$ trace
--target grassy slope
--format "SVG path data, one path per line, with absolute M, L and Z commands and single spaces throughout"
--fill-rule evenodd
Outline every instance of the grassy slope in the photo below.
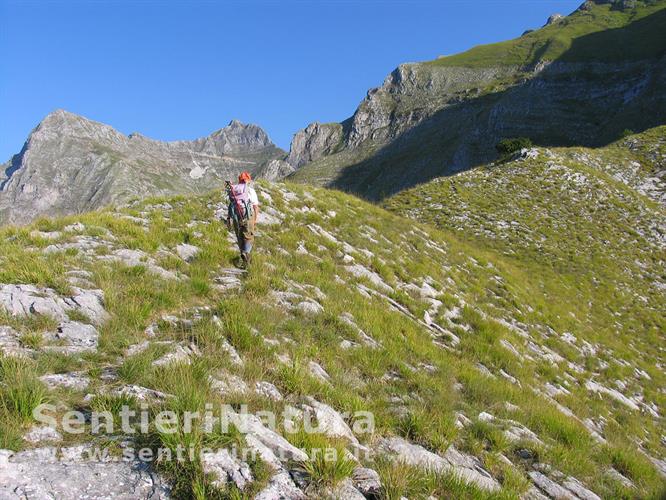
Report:
M 628 409 L 608 398 L 590 398 L 582 384 L 591 377 L 610 385 L 617 378 L 628 379 L 630 393 L 641 390 L 646 400 L 664 408 L 664 375 L 655 363 L 664 363 L 659 333 L 665 329 L 663 316 L 625 300 L 624 293 L 586 287 L 575 289 L 576 281 L 545 266 L 529 266 L 498 254 L 494 248 L 476 248 L 449 231 L 443 232 L 398 216 L 344 194 L 296 185 L 286 186 L 299 197 L 291 202 L 284 187 L 261 184 L 259 190 L 270 195 L 273 207 L 289 215 L 282 225 L 261 227 L 255 263 L 240 294 L 222 295 L 211 286 L 217 267 L 230 265 L 236 254 L 219 224 L 211 223 L 213 197 L 171 199 L 172 211 L 148 207 L 150 200 L 121 212 L 148 217 L 148 229 L 109 210 L 64 219 L 40 221 L 26 229 L 4 228 L 0 233 L 0 283 L 35 283 L 66 291 L 65 271 L 75 269 L 91 270 L 93 283 L 103 290 L 111 319 L 101 330 L 100 352 L 74 357 L 40 353 L 35 359 L 18 363 L 1 357 L 0 448 L 24 446 L 19 435 L 31 424 L 26 409 L 43 398 L 63 403 L 62 409 L 77 407 L 105 408 L 118 403 L 98 398 L 83 403 L 83 393 L 63 389 L 47 393 L 34 378 L 36 374 L 84 370 L 94 379 L 92 391 L 102 386 L 101 367 L 120 363 L 121 382 L 140 384 L 177 395 L 168 405 L 177 409 L 200 409 L 205 401 L 219 400 L 209 386 L 208 375 L 223 367 L 250 382 L 267 379 L 291 396 L 312 395 L 341 411 L 368 410 L 375 412 L 379 434 L 399 434 L 440 452 L 452 443 L 478 456 L 503 484 L 502 497 L 512 497 L 526 488 L 525 471 L 529 464 L 518 457 L 515 450 L 528 447 L 543 462 L 578 478 L 604 498 L 635 495 L 600 472 L 612 465 L 636 483 L 641 496 L 658 495 L 662 484 L 654 468 L 636 448 L 637 438 L 652 455 L 664 456 L 661 421 Z M 355 262 L 374 270 L 397 290 L 392 296 L 419 318 L 430 305 L 417 295 L 400 288 L 401 283 L 421 284 L 429 275 L 444 305 L 435 319 L 462 339 L 459 345 L 446 350 L 433 343 L 429 332 L 378 298 L 368 299 L 356 291 L 354 278 L 345 270 L 341 245 L 315 235 L 305 225 L 315 222 L 354 247 L 373 253 L 353 252 Z M 190 278 L 180 282 L 160 280 L 141 267 L 129 268 L 84 258 L 73 251 L 46 255 L 41 250 L 51 242 L 30 235 L 30 229 L 55 230 L 76 220 L 86 224 L 86 233 L 97 238 L 111 231 L 117 247 L 138 248 L 156 257 L 164 267 L 182 272 Z M 164 352 L 160 345 L 126 360 L 119 359 L 126 347 L 145 339 L 144 328 L 165 313 L 177 313 L 195 305 L 210 305 L 223 321 L 221 327 L 206 319 L 190 332 L 164 329 L 158 338 L 194 341 L 204 353 L 195 363 L 166 370 L 151 367 L 150 362 Z M 449 479 L 378 462 L 387 498 L 437 496 L 480 498 L 486 496 Z M 324 312 L 312 317 L 275 308 L 270 291 L 288 289 L 288 280 L 321 288 Z M 582 418 L 605 418 L 607 445 L 597 445 L 580 423 L 569 418 L 534 393 L 548 381 L 566 386 L 571 393 L 556 398 Z M 475 420 L 482 410 L 519 421 L 538 434 L 545 446 L 524 442 L 510 444 L 496 428 Z M 214 495 L 196 462 L 168 470 L 182 495 Z M 508 341 L 523 355 L 530 353 L 523 334 L 528 333 L 536 344 L 549 346 L 582 368 L 578 372 L 563 362 L 553 364 L 532 354 L 532 361 L 516 357 L 499 342 Z M 340 338 L 354 339 L 356 334 L 337 318 L 344 312 L 352 313 L 360 327 L 383 344 L 382 349 L 339 349 Z M 25 321 L 7 318 L 0 322 L 21 328 L 25 345 L 39 346 L 41 332 L 54 326 L 46 318 Z M 199 257 L 189 264 L 157 252 L 187 241 L 202 248 Z M 603 346 L 598 357 L 587 358 L 561 339 L 564 331 Z M 616 309 L 635 324 L 652 323 L 654 327 L 637 335 L 616 327 Z M 307 375 L 307 361 L 316 359 L 333 377 L 330 387 Z M 242 369 L 231 364 L 220 343 L 224 338 L 233 344 L 246 362 Z M 398 395 L 412 416 L 406 419 L 396 416 L 387 400 Z M 291 440 L 307 449 L 322 440 L 292 435 Z M 454 423 L 458 411 L 475 421 L 461 430 Z M 345 472 L 342 466 L 339 471 L 314 470 L 324 482 Z M 288 353 L 294 362 L 289 368 L 275 362 L 275 353 Z M 600 293 L 609 310 L 604 312 L 587 304 Z M 435 365 L 435 373 L 407 368 L 421 363 Z M 260 338 L 289 338 L 276 347 L 263 343 Z M 500 377 L 500 369 L 521 381 L 521 387 Z M 251 408 L 266 408 L 267 401 L 250 397 Z M 481 362 L 495 374 L 490 379 L 476 368 Z M 645 370 L 651 380 L 634 378 L 634 368 Z M 208 444 L 200 435 L 190 439 L 197 446 Z M 236 436 L 218 436 L 218 442 L 231 443 Z M 15 406 L 18 393 L 32 396 Z M 256 476 L 263 477 L 260 464 L 253 464 Z M 391 371 L 399 375 L 393 380 L 382 378 Z M 509 467 L 502 461 L 503 454 L 515 464 Z M 227 402 L 241 402 L 245 398 L 222 398 Z M 505 326 L 512 321 L 521 322 L 518 328 Z M 167 437 L 156 435 L 155 440 L 169 443 Z M 308 253 L 297 252 L 300 243 Z
M 634 61 L 663 55 L 666 48 L 664 43 L 662 30 L 666 3 L 662 0 L 651 2 L 638 2 L 637 9 L 615 10 L 609 5 L 595 5 L 588 11 L 578 11 L 550 25 L 513 40 L 475 47 L 463 53 L 437 59 L 429 63 L 436 66 L 486 67 L 499 65 L 520 66 L 528 66 L 540 60 L 550 61 L 559 60 L 569 62 L 597 61 L 608 62 Z
M 578 148 L 540 150 L 537 158 L 496 164 L 430 182 L 399 194 L 385 202 L 385 208 L 452 232 L 476 248 L 497 252 L 531 276 L 543 276 L 541 292 L 554 306 L 560 299 L 550 291 L 553 285 L 567 290 L 572 300 L 579 300 L 579 311 L 560 311 L 584 319 L 585 338 L 612 348 L 618 357 L 628 359 L 638 355 L 658 368 L 664 362 L 653 346 L 663 346 L 663 333 L 666 328 L 663 263 L 666 256 L 663 245 L 666 212 L 663 207 L 632 189 L 645 178 L 663 170 L 666 127 L 660 127 L 597 150 Z M 623 380 L 624 376 L 613 369 L 600 369 L 601 376 L 609 380 Z

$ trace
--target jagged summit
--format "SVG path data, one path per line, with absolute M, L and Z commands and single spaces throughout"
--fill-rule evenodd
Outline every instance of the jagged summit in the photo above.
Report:
M 212 188 L 246 170 L 259 177 L 271 161 L 283 158 L 287 154 L 273 144 L 266 133 L 258 126 L 233 120 L 225 127 L 197 140 L 167 142 L 155 140 L 136 132 L 127 136 L 110 126 L 58 108 L 47 115 L 31 133 L 22 150 L 0 169 L 0 223 L 25 223 L 42 214 L 67 214 L 93 209 L 109 203 L 122 201 L 131 197 L 194 192 Z M 273 177 L 284 170 L 272 165 L 270 169 Z

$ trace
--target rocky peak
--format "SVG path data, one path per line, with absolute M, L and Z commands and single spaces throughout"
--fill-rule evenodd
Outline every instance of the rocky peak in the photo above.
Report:
M 564 16 L 558 13 L 555 13 L 548 17 L 547 21 L 545 25 L 546 26 L 553 24 L 561 20 Z
M 201 147 L 200 151 L 224 155 L 232 153 L 236 151 L 240 148 L 248 149 L 260 149 L 274 146 L 265 131 L 259 126 L 252 124 L 246 124 L 234 119 L 225 127 L 212 133 L 211 135 L 198 141 Z
M 94 139 L 107 138 L 111 136 L 115 139 L 119 139 L 122 135 L 110 126 L 61 109 L 57 109 L 46 116 L 31 133 L 30 139 L 43 138 L 52 139 L 54 135 L 66 135 L 72 137 L 86 137 Z
M 248 170 L 256 177 L 270 160 L 284 158 L 285 152 L 273 145 L 267 135 L 260 127 L 233 120 L 225 127 L 206 137 L 190 141 L 163 142 L 135 132 L 127 136 L 112 127 L 63 110 L 56 110 L 45 117 L 30 135 L 22 150 L 0 169 L 0 222 L 25 223 L 44 213 L 63 215 L 92 209 L 133 196 L 141 197 L 153 194 L 181 193 L 212 188 L 226 179 L 236 177 L 241 170 Z M 269 172 L 274 178 L 290 170 L 283 165 L 273 165 Z
M 297 132 L 292 140 L 289 154 L 286 160 L 289 164 L 296 168 L 330 153 L 338 146 L 343 137 L 343 128 L 341 124 L 323 124 L 315 122 L 310 124 L 304 129 Z

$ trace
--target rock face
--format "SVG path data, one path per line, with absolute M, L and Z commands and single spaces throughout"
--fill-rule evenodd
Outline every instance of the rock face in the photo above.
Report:
M 135 197 L 196 192 L 222 185 L 225 180 L 234 178 L 241 170 L 247 170 L 253 174 L 259 174 L 268 161 L 286 156 L 284 152 L 272 144 L 265 132 L 257 125 L 246 125 L 234 120 L 227 126 L 206 137 L 191 141 L 160 142 L 135 133 L 127 136 L 108 126 L 62 110 L 57 110 L 46 117 L 31 133 L 22 150 L 3 166 L 0 172 L 0 223 L 25 224 L 41 214 L 61 215 L 81 212 Z M 282 176 L 283 170 L 278 169 L 274 176 Z
M 270 181 L 279 181 L 295 171 L 295 167 L 286 161 L 278 159 L 274 159 L 266 163 L 258 173 L 260 177 Z
M 309 125 L 304 129 L 297 132 L 292 141 L 290 151 L 286 161 L 296 168 L 315 160 L 325 155 L 331 154 L 340 143 L 343 137 L 343 126 L 340 124 L 321 124 L 316 122 Z
M 495 146 L 501 139 L 511 137 L 530 137 L 535 144 L 568 146 L 575 145 L 598 146 L 620 138 L 625 129 L 639 131 L 662 124 L 666 111 L 666 58 L 645 53 L 623 60 L 612 60 L 600 53 L 593 37 L 574 39 L 576 53 L 566 53 L 554 60 L 526 57 L 523 62 L 458 65 L 439 60 L 423 63 L 402 64 L 389 75 L 380 87 L 370 90 L 351 118 L 338 126 L 341 131 L 340 145 L 332 150 L 326 146 L 321 126 L 314 124 L 295 136 L 288 161 L 300 167 L 292 178 L 354 192 L 372 200 L 382 199 L 408 187 L 492 161 L 496 158 Z M 575 21 L 551 16 L 547 30 L 557 33 L 560 24 Z M 654 28 L 663 11 L 648 17 Z M 614 41 L 619 51 L 627 40 Z M 525 36 L 541 36 L 536 32 Z M 593 9 L 605 8 L 594 4 Z

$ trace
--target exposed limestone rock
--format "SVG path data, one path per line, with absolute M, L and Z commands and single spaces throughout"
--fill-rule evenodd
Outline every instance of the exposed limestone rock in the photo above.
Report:
M 549 500 L 550 497 L 544 495 L 539 489 L 534 486 L 530 486 L 527 491 L 520 496 L 520 500 Z
M 611 467 L 606 470 L 605 472 L 608 476 L 617 481 L 627 488 L 635 488 L 634 483 L 615 469 Z
M 75 390 L 85 390 L 90 383 L 90 379 L 82 372 L 68 372 L 70 373 L 56 374 L 50 374 L 39 377 L 39 380 L 52 390 L 58 387 L 62 387 Z
M 304 411 L 309 412 L 315 416 L 317 420 L 318 428 L 325 434 L 330 437 L 345 438 L 355 447 L 362 447 L 342 416 L 338 412 L 328 405 L 320 402 L 311 397 L 306 397 L 307 405 L 303 405 Z
M 142 266 L 146 267 L 148 271 L 164 279 L 180 279 L 179 275 L 174 272 L 165 269 L 157 265 L 154 259 L 141 250 L 129 249 L 124 248 L 116 250 L 109 255 L 98 256 L 98 259 L 113 262 L 118 262 L 130 267 Z
M 324 310 L 321 304 L 312 299 L 303 296 L 303 295 L 289 291 L 280 291 L 272 290 L 269 295 L 270 297 L 277 306 L 285 308 L 288 311 L 299 311 L 304 314 L 309 315 L 316 315 L 322 313 Z
M 346 312 L 340 315 L 339 318 L 340 320 L 348 325 L 353 329 L 354 329 L 360 338 L 361 341 L 368 347 L 373 348 L 377 348 L 381 347 L 381 344 L 373 339 L 373 338 L 361 329 L 356 323 L 353 316 L 350 313 Z
M 366 496 L 371 498 L 380 495 L 382 488 L 381 480 L 378 473 L 372 469 L 364 467 L 358 467 L 353 470 L 352 479 L 353 483 L 356 489 Z
M 186 346 L 179 344 L 175 346 L 174 350 L 166 354 L 160 358 L 152 362 L 152 366 L 159 367 L 166 366 L 175 363 L 180 363 L 191 364 L 191 358 L 201 356 L 201 353 L 196 345 L 192 343 Z
M 542 446 L 544 444 L 534 432 L 518 422 L 508 419 L 499 419 L 486 412 L 482 412 L 478 415 L 478 419 L 483 422 L 487 422 L 504 429 L 504 435 L 509 442 L 526 441 L 531 441 Z
M 49 345 L 44 348 L 48 350 L 69 354 L 97 350 L 99 334 L 94 326 L 73 321 L 68 321 L 60 324 L 54 332 L 48 332 L 43 335 L 46 340 L 56 342 L 58 345 Z
M 85 226 L 80 222 L 77 222 L 72 224 L 65 226 L 63 230 L 70 233 L 75 232 L 82 232 L 85 230 Z
M 585 387 L 589 390 L 596 393 L 602 393 L 607 395 L 618 401 L 631 409 L 637 411 L 641 408 L 633 401 L 614 389 L 610 389 L 595 382 L 591 380 L 589 380 L 585 383 Z
M 540 472 L 536 471 L 529 471 L 528 474 L 536 486 L 547 494 L 551 498 L 555 498 L 559 500 L 576 500 L 576 496 L 565 488 L 556 483 Z
M 96 324 L 102 324 L 108 317 L 103 305 L 103 294 L 101 290 L 86 290 L 73 287 L 71 296 L 63 298 L 52 289 L 37 287 L 33 285 L 12 285 L 0 284 L 0 308 L 5 309 L 11 316 L 24 316 L 38 314 L 49 316 L 61 321 L 68 321 L 67 311 L 77 311 L 83 314 Z
M 126 385 L 110 391 L 112 395 L 121 395 L 133 397 L 140 401 L 162 401 L 173 396 L 159 391 L 136 385 Z
M 228 354 L 232 363 L 237 366 L 243 366 L 244 362 L 232 344 L 225 339 L 223 339 L 220 347 Z
M 373 285 L 382 291 L 386 293 L 392 293 L 394 292 L 393 288 L 386 283 L 380 275 L 374 272 L 359 264 L 354 264 L 356 265 L 345 266 L 348 272 L 357 278 L 362 278 L 366 279 Z
M 347 478 L 339 482 L 334 488 L 327 488 L 323 493 L 324 496 L 329 498 L 351 500 L 366 500 L 366 496 L 359 491 L 355 486 L 353 481 L 349 478 Z
M 221 371 L 215 374 L 215 377 L 211 377 L 209 380 L 211 388 L 218 393 L 223 395 L 232 394 L 243 394 L 249 392 L 249 387 L 242 378 L 224 371 Z
M 433 453 L 418 445 L 410 443 L 400 437 L 392 437 L 380 440 L 377 446 L 377 451 L 409 465 L 439 472 L 452 472 L 458 475 L 464 481 L 490 491 L 496 491 L 500 489 L 500 485 L 482 466 L 476 458 L 461 453 L 451 445 L 443 457 Z
M 95 284 L 91 281 L 92 279 L 92 274 L 88 271 L 76 269 L 75 270 L 71 270 L 65 273 L 68 281 L 72 286 L 77 287 L 84 289 L 94 289 Z
M 317 363 L 311 360 L 308 364 L 308 368 L 311 375 L 315 378 L 324 383 L 329 384 L 331 379 L 328 373 Z
M 254 500 L 305 500 L 306 496 L 295 484 L 288 472 L 282 470 L 273 476 L 269 481 L 268 485 L 260 492 L 256 495 Z
M 597 495 L 588 489 L 579 481 L 575 478 L 571 477 L 567 477 L 563 482 L 563 486 L 573 493 L 579 498 L 583 500 L 601 500 L 601 498 Z
M 104 248 L 108 249 L 112 246 L 110 243 L 91 236 L 79 235 L 74 240 L 50 245 L 42 251 L 47 254 L 54 253 L 65 252 L 69 250 L 75 250 L 93 258 L 97 249 Z
M 188 244 L 179 244 L 176 248 L 176 252 L 180 258 L 187 262 L 193 261 L 199 252 L 201 250 L 196 246 Z
M 20 339 L 20 333 L 8 326 L 0 326 L 0 353 L 9 356 L 14 356 L 21 357 L 30 356 L 33 352 L 33 350 L 22 346 Z
M 245 270 L 233 268 L 225 268 L 220 270 L 219 274 L 214 279 L 215 284 L 214 287 L 222 292 L 231 292 L 239 290 L 242 288 L 242 283 L 241 278 L 246 274 Z
M 219 488 L 224 488 L 227 482 L 232 481 L 240 490 L 244 489 L 247 484 L 253 480 L 253 478 L 248 464 L 239 460 L 231 455 L 227 449 L 223 449 L 213 453 L 202 453 L 201 462 L 204 473 L 209 474 L 213 474 L 215 478 L 212 484 Z
M 562 19 L 565 17 L 560 14 L 556 13 L 548 17 L 546 24 L 543 26 L 547 26 L 553 24 Z
M 291 444 L 284 438 L 264 425 L 259 418 L 254 415 L 245 413 L 237 413 L 235 414 L 229 414 L 229 419 L 241 432 L 253 437 L 270 450 L 278 458 L 280 462 L 285 462 L 291 460 L 301 462 L 308 459 L 307 454 Z
M 296 168 L 333 152 L 342 139 L 342 126 L 338 124 L 321 124 L 317 122 L 310 124 L 304 129 L 297 132 L 294 136 L 292 140 L 289 154 L 286 160 L 289 164 Z
M 309 315 L 314 315 L 321 314 L 324 310 L 322 306 L 318 303 L 314 301 L 310 300 L 307 300 L 300 302 L 296 305 L 296 309 L 304 314 Z
M 269 382 L 265 381 L 260 381 L 255 383 L 255 392 L 258 394 L 274 401 L 282 401 L 284 398 L 278 388 L 273 384 Z
M 267 206 L 262 209 L 259 214 L 257 218 L 257 223 L 259 226 L 264 225 L 277 225 L 281 224 L 284 219 L 284 215 L 273 207 Z
M 284 157 L 286 153 L 272 144 L 265 132 L 256 125 L 247 125 L 234 120 L 227 126 L 205 137 L 191 141 L 160 142 L 135 133 L 127 136 L 108 126 L 59 109 L 47 116 L 31 133 L 21 152 L 13 157 L 0 174 L 0 223 L 13 223 L 24 224 L 43 214 L 60 215 L 87 211 L 131 198 L 144 198 L 151 195 L 186 194 L 221 187 L 225 179 L 234 178 L 243 170 L 248 170 L 254 176 L 260 175 L 267 161 Z M 155 210 L 165 210 L 163 205 L 155 206 Z
M 130 357 L 141 353 L 145 351 L 151 346 L 151 342 L 147 340 L 138 344 L 134 344 L 130 346 L 126 349 L 124 353 L 126 357 Z
M 55 240 L 60 239 L 63 234 L 57 231 L 49 232 L 34 230 L 29 233 L 30 237 L 36 239 Z
M 156 500 L 170 497 L 168 484 L 141 462 L 118 462 L 83 460 L 74 461 L 56 460 L 56 448 L 40 448 L 14 453 L 8 450 L 0 450 L 0 497 L 8 499 L 40 498 L 69 498 L 73 499 L 94 498 L 109 498 L 129 500 L 144 499 Z
M 263 178 L 269 181 L 274 182 L 283 179 L 296 170 L 289 162 L 278 159 L 268 161 L 259 174 Z
M 62 435 L 55 429 L 51 427 L 47 426 L 38 426 L 34 425 L 23 437 L 24 440 L 32 444 L 47 442 L 57 442 L 62 441 Z

